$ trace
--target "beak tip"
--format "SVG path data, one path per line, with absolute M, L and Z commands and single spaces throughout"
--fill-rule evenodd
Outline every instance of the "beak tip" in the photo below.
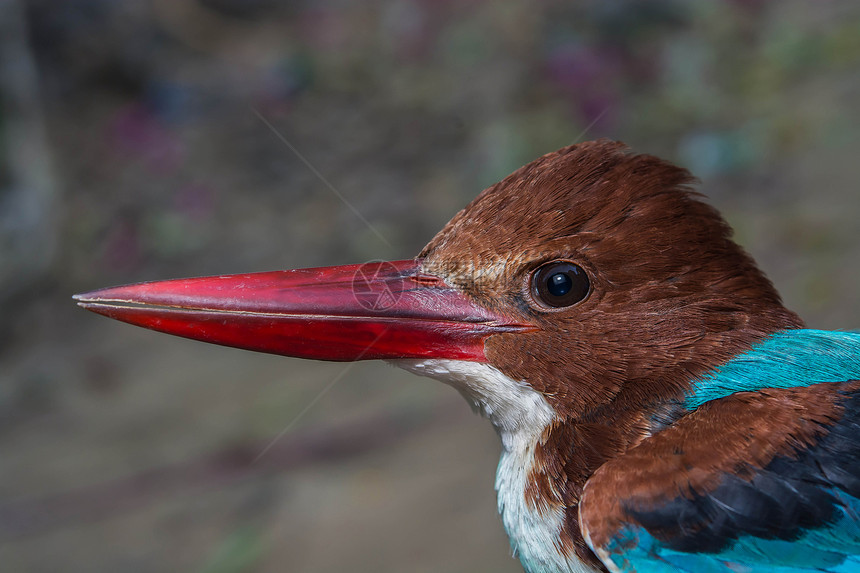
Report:
M 76 294 L 72 296 L 72 298 L 78 307 L 82 308 L 86 310 L 93 310 L 93 307 L 97 306 L 96 300 L 87 293 L 81 294 Z
M 123 286 L 108 287 L 71 295 L 72 299 L 78 303 L 96 303 L 104 301 L 121 300 L 131 297 L 138 292 L 134 289 L 139 285 L 127 285 Z
M 87 310 L 93 311 L 101 306 L 105 302 L 109 302 L 109 299 L 104 298 L 104 289 L 100 289 L 83 293 L 74 294 L 71 298 L 80 307 Z
M 100 299 L 99 294 L 100 291 L 96 290 L 72 295 L 72 299 L 80 306 L 83 306 L 89 303 L 97 302 Z

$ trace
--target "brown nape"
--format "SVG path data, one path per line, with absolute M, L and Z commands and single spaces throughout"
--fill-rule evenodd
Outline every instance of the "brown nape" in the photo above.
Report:
M 559 502 L 567 508 L 570 547 L 592 559 L 582 540 L 576 520 L 577 503 L 586 479 L 604 462 L 626 451 L 654 429 L 653 418 L 683 396 L 691 380 L 751 347 L 752 343 L 779 330 L 803 327 L 801 319 L 783 306 L 779 295 L 748 254 L 730 239 L 731 230 L 718 213 L 689 188 L 695 180 L 687 171 L 652 156 L 631 154 L 622 143 L 600 140 L 564 148 L 532 162 L 486 190 L 456 216 L 422 251 L 425 269 L 455 285 L 480 303 L 541 327 L 535 332 L 493 336 L 485 342 L 488 361 L 514 380 L 524 380 L 543 394 L 558 413 L 560 422 L 547 430 L 536 454 L 538 461 L 530 494 L 535 503 Z M 557 259 L 569 260 L 584 268 L 593 286 L 589 297 L 572 307 L 552 312 L 540 311 L 531 301 L 528 284 L 530 274 L 539 264 Z

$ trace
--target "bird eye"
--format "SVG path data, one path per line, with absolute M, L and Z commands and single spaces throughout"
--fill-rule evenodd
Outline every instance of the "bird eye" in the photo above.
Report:
M 581 301 L 587 297 L 590 291 L 590 282 L 584 270 L 579 266 L 573 263 L 565 261 L 555 261 L 543 265 L 533 272 L 531 280 L 532 297 L 543 306 L 553 308 L 561 308 L 573 305 Z

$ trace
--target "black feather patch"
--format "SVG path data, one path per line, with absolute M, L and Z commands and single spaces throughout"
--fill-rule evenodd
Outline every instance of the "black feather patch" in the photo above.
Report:
M 661 506 L 645 510 L 628 506 L 625 511 L 651 534 L 672 549 L 685 552 L 715 553 L 724 549 L 733 541 L 745 535 L 766 539 L 794 540 L 809 530 L 828 525 L 840 515 L 836 489 L 860 499 L 860 391 L 844 393 L 844 414 L 815 445 L 799 452 L 793 457 L 785 456 L 776 458 L 749 479 L 727 474 L 713 491 L 688 497 L 679 497 Z

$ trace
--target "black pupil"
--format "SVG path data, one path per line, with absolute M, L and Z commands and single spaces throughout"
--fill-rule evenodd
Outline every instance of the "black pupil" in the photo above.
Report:
M 574 305 L 587 297 L 590 291 L 590 283 L 585 271 L 579 266 L 569 261 L 555 261 L 539 267 L 532 275 L 532 291 L 533 297 L 542 307 L 561 308 Z
M 561 273 L 556 273 L 550 277 L 547 285 L 547 289 L 551 295 L 560 297 L 568 293 L 573 285 L 573 281 L 567 274 Z

